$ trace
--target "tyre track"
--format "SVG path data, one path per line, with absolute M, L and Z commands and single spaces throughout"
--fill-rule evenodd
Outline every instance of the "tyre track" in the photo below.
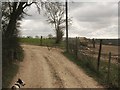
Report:
M 46 61 L 48 64 L 50 68 L 51 74 L 52 72 L 54 79 L 55 77 L 55 86 L 56 84 L 58 89 L 59 88 L 64 88 L 64 86 L 62 80 L 59 76 L 55 69 L 55 68 L 49 60 L 48 57 L 44 56 L 44 57 L 46 60 Z M 57 84 L 58 84 L 59 85 L 57 85 Z
M 100 87 L 98 88 L 102 87 L 92 79 L 93 78 L 90 78 L 86 75 L 84 73 L 81 69 L 79 69 L 77 65 L 74 64 L 74 63 L 67 60 L 66 57 L 65 57 L 61 54 L 59 53 L 61 52 L 56 51 L 52 50 L 54 51 L 50 51 L 46 54 L 44 54 L 49 56 L 47 56 L 51 61 L 51 62 L 55 68 L 56 70 L 56 71 L 62 79 L 64 83 L 65 88 L 73 88 L 71 87 L 78 88 L 87 88 L 91 87 L 95 88 Z M 96 83 L 96 85 L 95 85 L 92 83 L 90 82 L 93 82 L 93 80 L 95 84 Z M 88 78 L 88 80 L 85 79 Z
M 66 88 L 73 87 L 74 85 L 75 88 L 80 87 L 78 88 L 83 88 L 83 86 L 81 82 L 78 78 L 78 77 L 75 76 L 71 71 L 66 68 L 67 67 L 63 65 L 65 64 L 60 63 L 62 61 L 58 60 L 60 61 L 59 63 L 56 58 L 52 57 L 49 53 L 48 55 L 50 56 L 48 56 L 51 61 L 51 63 L 55 66 L 53 67 L 58 67 L 56 68 L 55 68 L 58 74 L 62 79 L 64 83 Z M 52 63 L 52 61 L 53 61 L 53 62 Z M 62 65 L 61 66 L 61 64 L 62 64 Z

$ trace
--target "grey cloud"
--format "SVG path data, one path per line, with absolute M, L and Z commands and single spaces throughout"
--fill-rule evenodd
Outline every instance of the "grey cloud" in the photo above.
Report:
M 69 26 L 69 36 L 72 37 L 78 36 L 95 37 L 109 37 L 107 38 L 113 37 L 117 37 L 118 29 L 117 31 L 118 14 L 118 10 L 117 3 L 113 2 L 115 3 L 99 2 L 70 2 L 69 5 L 69 16 L 72 17 L 73 22 L 72 26 Z M 21 31 L 22 35 L 29 35 L 33 36 L 40 35 L 46 36 L 51 33 L 51 34 L 55 35 L 54 28 L 46 22 L 46 18 L 47 19 L 42 13 L 41 11 L 41 14 L 38 14 L 38 12 L 35 6 L 34 4 L 32 7 L 29 7 L 27 13 L 33 16 L 26 16 L 23 21 L 21 27 L 22 25 L 22 29 Z M 65 34 L 64 35 L 65 37 Z
M 70 2 L 119 2 L 119 0 L 101 0 L 103 1 L 99 0 L 67 0 Z
M 116 26 L 110 26 L 110 27 L 102 29 L 97 30 L 87 34 L 89 35 L 87 36 L 90 36 L 92 39 L 93 37 L 100 38 L 117 38 L 118 36 L 118 27 Z
M 118 3 L 94 3 L 96 2 L 92 3 L 94 2 L 87 3 L 89 2 L 85 3 L 82 2 L 82 3 L 82 7 L 78 8 L 80 7 L 76 7 L 75 9 L 72 9 L 72 8 L 76 6 L 73 6 L 71 9 L 73 10 L 70 11 L 70 16 L 74 18 L 74 20 L 78 22 L 79 24 L 80 25 L 84 27 L 86 27 L 94 29 L 104 28 L 109 26 L 113 24 L 117 24 L 117 19 L 116 17 L 118 16 L 117 7 L 118 9 L 117 4 Z M 77 4 L 81 3 L 81 2 L 77 3 L 75 4 Z
M 81 19 L 81 22 L 83 20 L 84 22 L 86 17 L 86 22 L 88 19 L 88 22 L 90 18 L 90 21 L 100 20 L 102 18 L 114 17 L 118 16 L 117 9 L 118 8 L 117 5 L 119 4 L 115 3 L 106 3 L 106 5 L 103 4 L 105 3 L 87 3 L 85 4 L 81 7 L 80 8 L 78 7 L 74 9 L 70 8 L 73 10 L 70 11 L 71 17 L 73 15 L 77 18 Z M 77 4 L 79 4 L 78 2 Z
M 44 22 L 37 20 L 23 20 L 22 25 L 20 26 L 22 26 L 21 30 L 21 34 L 27 36 L 31 35 L 32 36 L 37 36 L 35 35 L 42 36 L 40 35 L 47 36 L 48 34 L 52 34 L 50 33 L 54 34 L 54 32 L 52 28 L 47 24 L 44 23 Z

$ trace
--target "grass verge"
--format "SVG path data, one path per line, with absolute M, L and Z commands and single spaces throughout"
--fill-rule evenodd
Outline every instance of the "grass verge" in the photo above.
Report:
M 63 52 L 64 57 L 65 56 L 70 60 L 76 64 L 84 70 L 89 76 L 94 78 L 96 81 L 102 85 L 107 88 L 117 88 L 119 87 L 118 82 L 119 78 L 118 77 L 119 72 L 118 74 L 118 66 L 114 64 L 111 64 L 110 72 L 109 76 L 110 74 L 110 78 L 108 80 L 108 63 L 103 61 L 100 62 L 100 70 L 99 72 L 96 70 L 97 60 L 93 60 L 94 58 L 82 55 L 83 54 L 80 54 L 80 58 L 79 59 L 75 59 L 77 58 L 72 54 L 65 52 Z
M 17 74 L 19 67 L 17 64 L 12 64 L 6 67 L 4 65 L 2 69 L 3 70 L 2 73 L 2 88 L 9 88 L 11 82 L 15 75 Z
M 4 56 L 4 58 L 3 58 L 3 63 L 2 63 L 2 88 L 9 88 L 12 80 L 13 80 L 14 76 L 16 76 L 17 73 L 19 68 L 19 63 L 15 63 L 17 61 L 9 62 L 10 60 L 9 61 L 7 57 Z M 17 59 L 18 61 L 17 62 L 23 61 L 24 55 L 22 48 L 20 47 L 18 48 L 18 50 L 17 50 Z M 7 62 L 4 62 L 4 60 L 6 61 L 7 60 Z M 11 61 L 12 61 L 12 60 Z M 9 62 L 9 63 L 8 62 Z

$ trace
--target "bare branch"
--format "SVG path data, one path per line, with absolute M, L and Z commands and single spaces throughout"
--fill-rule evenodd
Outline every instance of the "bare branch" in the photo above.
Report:
M 16 10 L 17 4 L 19 2 L 13 2 L 13 12 L 17 11 Z
M 25 7 L 24 5 L 23 9 L 28 6 L 30 6 L 34 3 L 38 3 L 37 2 L 33 2 L 29 4 L 27 3 L 25 3 Z

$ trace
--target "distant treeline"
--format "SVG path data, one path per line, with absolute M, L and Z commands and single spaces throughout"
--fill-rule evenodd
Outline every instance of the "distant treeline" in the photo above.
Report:
M 120 39 L 101 39 L 104 41 L 102 43 L 106 45 L 120 45 Z M 98 43 L 99 43 L 100 39 L 95 39 L 95 42 Z

